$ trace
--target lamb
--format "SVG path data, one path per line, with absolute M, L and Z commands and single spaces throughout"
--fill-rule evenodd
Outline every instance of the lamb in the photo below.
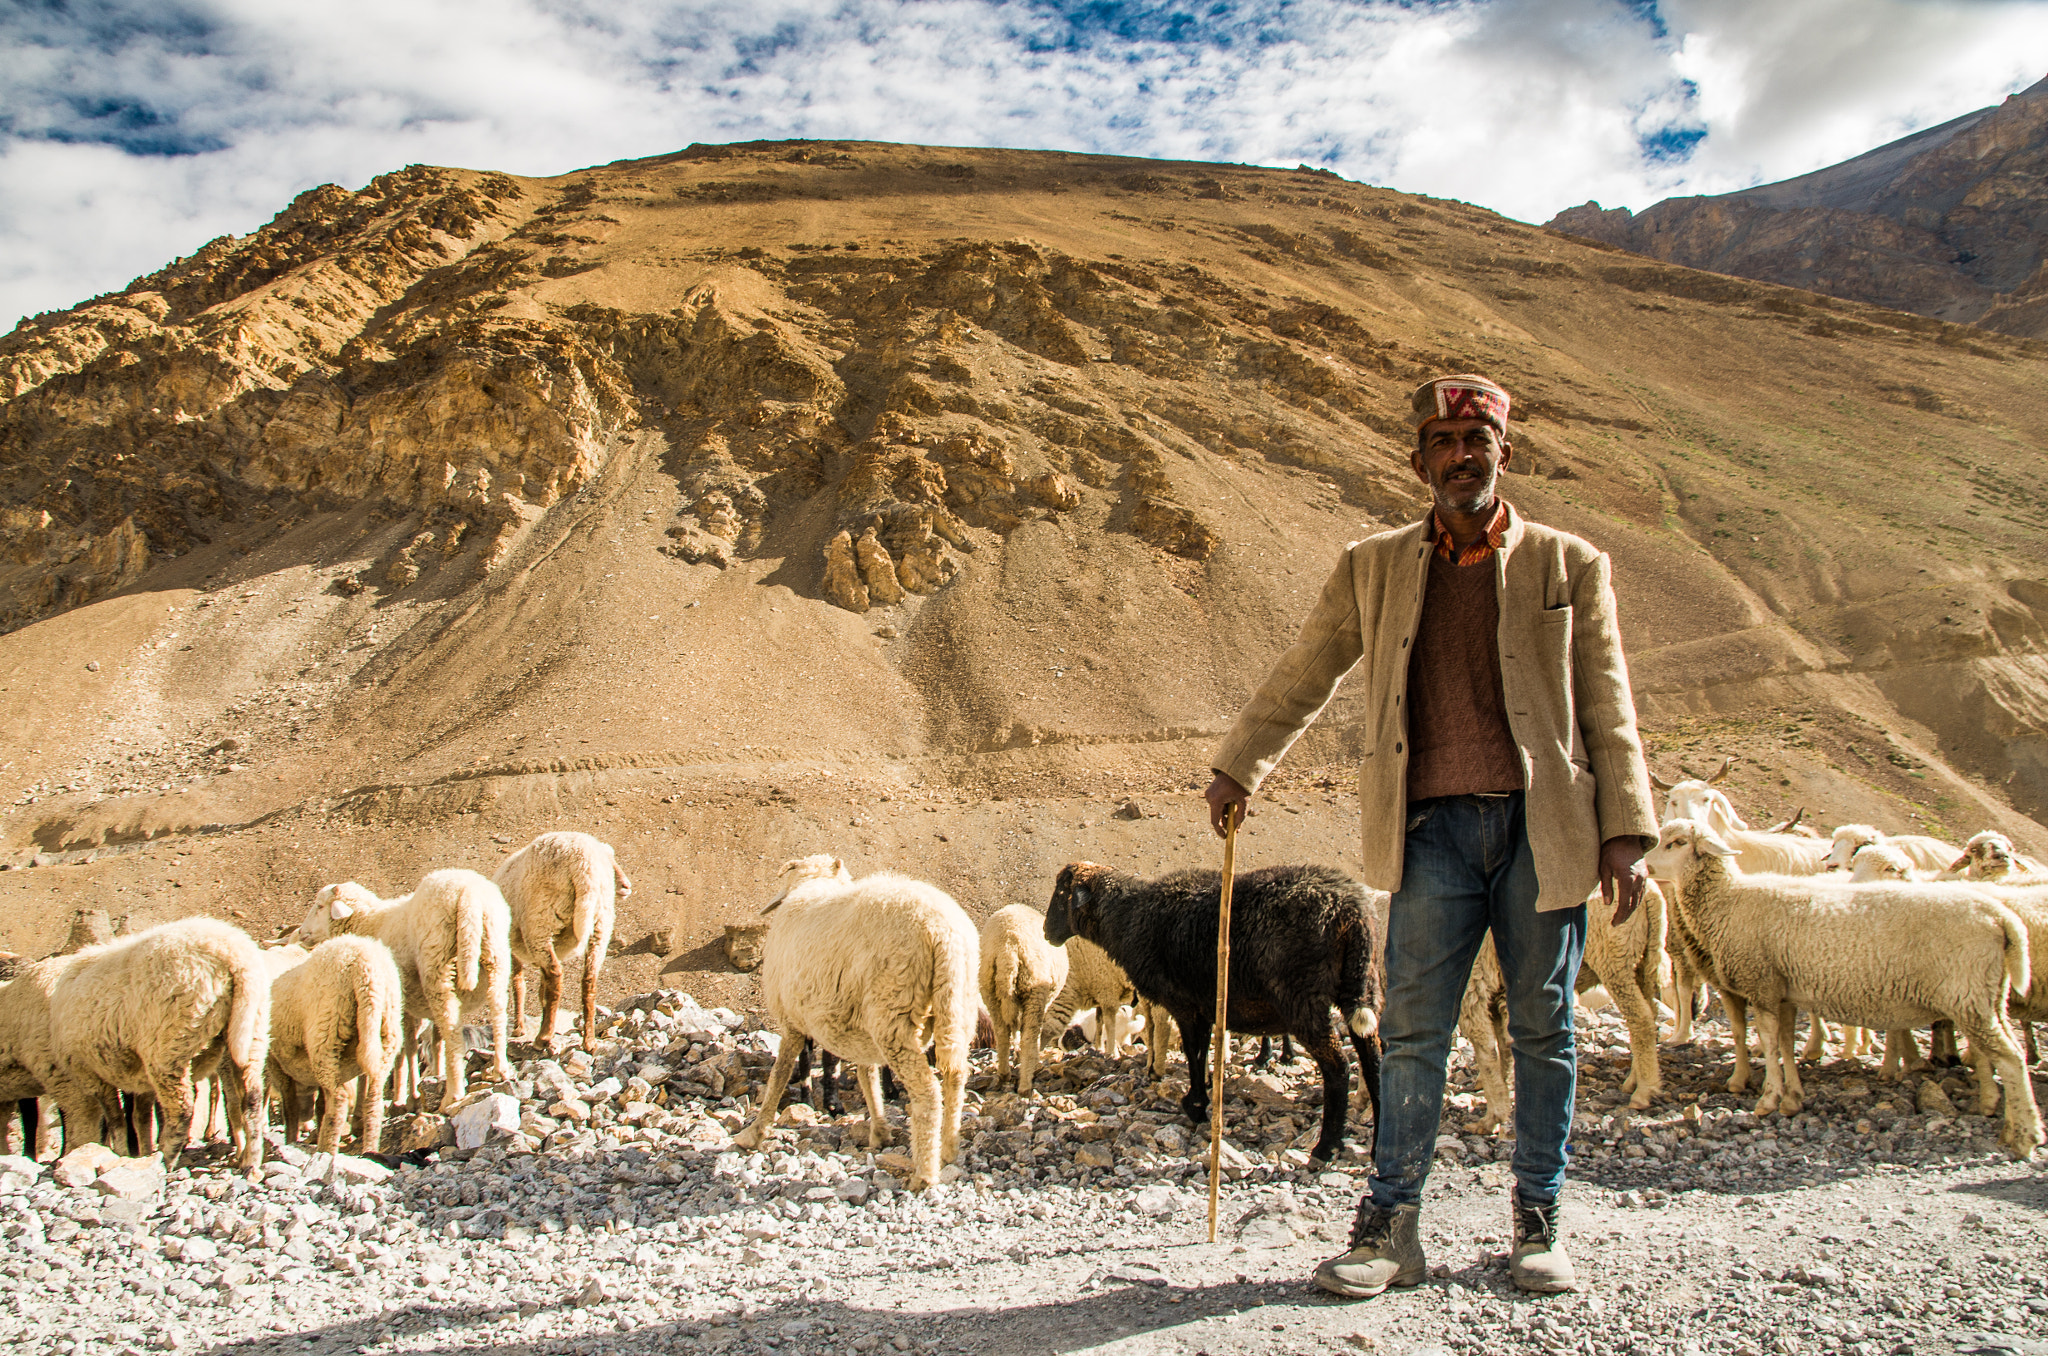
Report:
M 2040 878 L 2048 882 L 2048 869 L 2032 859 L 2020 856 L 2007 836 L 1995 830 L 1985 830 L 1973 835 L 1966 843 L 1961 853 L 1947 868 L 1947 877 L 2006 883 L 2022 883 L 2015 878 Z
M 448 869 L 429 872 L 411 894 L 384 901 L 356 882 L 322 886 L 298 932 L 302 941 L 317 944 L 339 934 L 375 937 L 391 950 L 403 984 L 407 1054 L 420 1020 L 431 1020 L 439 1037 L 439 1059 L 443 1073 L 441 1111 L 451 1113 L 465 1094 L 466 1054 L 460 1030 L 461 1013 L 482 1004 L 487 1013 L 493 1045 L 493 1076 L 502 1082 L 514 1077 L 506 1052 L 507 985 L 510 966 L 508 908 L 496 885 L 475 871 Z
M 291 1115 L 295 1090 L 318 1088 L 325 1100 L 316 1146 L 321 1153 L 337 1153 L 352 1101 L 350 1085 L 361 1078 L 362 1104 L 361 1148 L 367 1153 L 381 1149 L 386 1082 L 403 1040 L 403 982 L 389 948 L 373 938 L 342 934 L 320 944 L 299 964 L 279 975 L 272 983 L 272 1021 L 267 1076 L 287 1108 L 287 1141 L 291 1143 L 297 1122 Z
M 255 942 L 239 929 L 218 920 L 188 917 L 79 951 L 51 989 L 49 1029 L 54 1062 L 55 1094 L 65 1116 L 67 1136 L 102 1142 L 120 1092 L 151 1093 L 165 1118 L 159 1145 L 166 1168 L 175 1168 L 187 1144 L 194 1110 L 193 1079 L 221 1074 L 229 1078 L 229 1120 L 238 1141 L 240 1166 L 252 1175 L 260 1169 L 263 1154 L 264 1074 L 270 1027 L 270 977 Z
M 1385 985 L 1364 886 L 1338 870 L 1317 866 L 1278 866 L 1243 873 L 1235 882 L 1227 1027 L 1250 1034 L 1290 1034 L 1319 1066 L 1324 1094 L 1322 1129 L 1311 1160 L 1328 1162 L 1344 1141 L 1350 1072 L 1329 1018 L 1336 1006 L 1360 1060 L 1377 1134 L 1379 1107 L 1378 1019 L 1385 1002 Z M 1085 861 L 1064 866 L 1057 879 L 1045 923 L 1046 940 L 1059 944 L 1074 936 L 1097 943 L 1148 1000 L 1165 1007 L 1179 1025 L 1191 1082 L 1181 1108 L 1199 1126 L 1209 1110 L 1207 1053 L 1215 1016 L 1219 872 L 1189 868 L 1148 881 Z
M 13 979 L 0 987 L 0 1105 L 14 1101 L 22 1121 L 24 1153 L 35 1158 L 40 1121 L 39 1098 L 51 1094 L 55 1079 L 55 1061 L 50 1041 L 49 1022 L 50 993 L 74 957 L 61 955 L 19 966 Z M 67 1150 L 84 1141 L 66 1143 Z
M 1131 1022 L 1135 993 L 1129 977 L 1102 949 L 1084 938 L 1067 940 L 1062 948 L 1067 958 L 1067 979 L 1051 1004 L 1046 1017 L 1047 1026 L 1055 1033 L 1064 1031 L 1078 1011 L 1091 1007 L 1097 1009 L 1101 1029 L 1097 1047 L 1111 1059 L 1122 1057 L 1134 1033 Z
M 1867 824 L 1849 824 L 1836 827 L 1825 861 L 1825 870 L 1848 870 L 1858 849 L 1872 845 L 1890 845 L 1905 854 L 1912 866 L 1932 872 L 1944 871 L 1958 858 L 1959 850 L 1937 839 L 1922 835 L 1887 835 Z M 1752 874 L 1752 868 L 1745 864 L 1742 869 Z
M 1752 830 L 1734 809 L 1726 794 L 1714 785 L 1726 775 L 1735 759 L 1726 757 L 1721 768 L 1706 778 L 1692 778 L 1673 784 L 1651 774 L 1655 787 L 1666 794 L 1662 820 L 1686 819 L 1701 820 L 1742 852 L 1741 869 L 1746 873 L 1813 874 L 1823 869 L 1828 845 L 1798 825 L 1799 814 L 1765 832 Z M 1679 1044 L 1689 1043 L 1701 982 L 1690 948 L 1679 946 L 1670 949 L 1674 986 L 1671 1005 L 1675 1015 L 1673 1041 Z M 1737 1061 L 1746 1069 L 1746 1036 L 1738 1027 L 1737 1040 L 1742 1049 Z
M 1603 985 L 1626 1021 L 1630 1032 L 1631 1070 L 1622 1085 L 1632 1109 L 1646 1109 L 1661 1092 L 1656 1003 L 1664 967 L 1668 908 L 1662 890 L 1651 880 L 1637 909 L 1619 929 L 1612 924 L 1612 911 L 1596 891 L 1588 900 L 1587 944 L 1574 989 L 1582 995 L 1597 985 Z M 1474 1047 L 1476 1072 L 1486 1099 L 1487 1112 L 1473 1128 L 1478 1134 L 1490 1133 L 1509 1118 L 1511 1105 L 1505 985 L 1490 932 L 1476 957 L 1460 1011 L 1460 1031 Z
M 1029 1095 L 1037 1070 L 1047 1007 L 1067 982 L 1069 949 L 1048 945 L 1043 936 L 1043 915 L 1022 904 L 1001 908 L 984 923 L 980 935 L 979 973 L 981 1001 L 992 1016 L 997 1057 L 996 1085 L 1003 1086 L 1010 1080 L 1012 1040 L 1020 1046 L 1017 1059 L 1017 1092 Z
M 763 913 L 773 913 L 759 972 L 764 1003 L 782 1038 L 756 1120 L 733 1138 L 739 1148 L 757 1149 L 775 1116 L 803 1043 L 811 1039 L 856 1064 L 869 1113 L 869 1147 L 878 1147 L 887 1133 L 877 1070 L 889 1065 L 908 1096 L 912 1163 L 909 1185 L 914 1191 L 938 1181 L 940 1166 L 957 1158 L 968 1054 L 976 1023 L 979 937 L 967 915 L 948 894 L 931 885 L 886 872 L 853 881 L 837 858 L 822 854 L 784 864 L 793 881 Z M 928 1039 L 935 1047 L 936 1071 L 924 1058 Z
M 552 1054 L 558 1002 L 563 984 L 563 966 L 580 956 L 584 959 L 582 1043 L 585 1051 L 594 1051 L 596 987 L 615 922 L 617 903 L 630 895 L 632 884 L 619 866 L 613 848 L 590 834 L 577 832 L 544 832 L 508 858 L 493 877 L 511 912 L 510 940 L 515 1031 L 525 1032 L 525 969 L 538 968 L 541 978 L 541 1018 L 536 1040 Z
M 1797 1065 L 1789 1056 L 1790 1014 L 1795 1005 L 1843 1022 L 1892 1031 L 1948 1019 L 1969 1036 L 1979 1055 L 1995 1064 L 2006 1089 L 2003 1143 L 2016 1157 L 2029 1158 L 2045 1138 L 2032 1088 L 2004 1019 L 2008 990 L 2026 994 L 2031 984 L 2026 924 L 2004 903 L 1970 886 L 1937 883 L 1852 885 L 1802 878 L 1743 875 L 1729 865 L 1737 850 L 1697 820 L 1665 823 L 1647 861 L 1658 878 L 1676 880 L 1675 912 L 1704 944 L 1714 981 L 1723 994 L 1756 1005 L 1766 1081 L 1755 1112 L 1796 1114 L 1803 1104 Z M 1979 1086 L 1979 1111 L 1992 1114 L 1998 1091 L 1987 1076 Z

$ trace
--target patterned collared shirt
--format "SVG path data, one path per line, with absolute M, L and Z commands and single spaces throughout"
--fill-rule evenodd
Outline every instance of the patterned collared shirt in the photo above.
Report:
M 1471 545 L 1460 551 L 1456 549 L 1453 537 L 1437 512 L 1432 512 L 1431 533 L 1436 555 L 1457 565 L 1466 566 L 1482 563 L 1503 544 L 1508 518 L 1508 508 L 1505 501 L 1497 500 L 1495 511 L 1489 519 L 1481 536 Z

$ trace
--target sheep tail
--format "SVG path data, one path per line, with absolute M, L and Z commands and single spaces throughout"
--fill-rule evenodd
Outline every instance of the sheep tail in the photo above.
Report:
M 2013 994 L 2022 997 L 2028 996 L 2031 976 L 2028 934 L 2024 922 L 2008 907 L 1999 902 L 1996 906 L 1998 919 L 2005 935 L 2004 954 L 2007 977 Z
M 259 1079 L 267 1055 L 270 1021 L 270 974 L 258 951 L 249 947 L 245 954 L 231 953 L 227 960 L 233 989 L 224 1036 L 228 1060 L 237 1071 L 255 1070 Z
M 978 939 L 969 931 L 964 941 L 950 930 L 943 930 L 933 951 L 932 1006 L 935 1055 L 938 1068 L 966 1066 L 980 1004 L 978 977 Z
M 464 890 L 456 912 L 456 948 L 457 990 L 469 993 L 478 987 L 487 923 L 484 902 L 473 898 Z
M 1365 1001 L 1368 984 L 1368 971 L 1371 961 L 1369 938 L 1360 930 L 1353 930 L 1347 939 L 1340 967 L 1336 997 L 1349 1031 L 1362 1040 L 1374 1039 L 1378 1029 L 1378 1012 Z M 1369 901 L 1360 900 L 1363 917 L 1371 918 Z
M 631 895 L 633 887 L 632 881 L 618 864 L 615 856 L 612 866 L 615 884 L 615 899 L 616 903 L 622 903 Z

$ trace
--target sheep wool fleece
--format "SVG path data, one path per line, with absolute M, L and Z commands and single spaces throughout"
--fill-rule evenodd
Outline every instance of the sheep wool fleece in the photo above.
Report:
M 1597 885 L 1600 844 L 1609 838 L 1631 834 L 1654 840 L 1658 829 L 1620 638 L 1607 556 L 1576 536 L 1526 520 L 1509 506 L 1509 520 L 1494 556 L 1498 613 L 1496 640 L 1509 725 L 1525 777 L 1527 834 L 1539 884 L 1538 911 L 1577 909 Z M 1253 792 L 1333 696 L 1339 682 L 1364 660 L 1370 741 L 1359 766 L 1363 878 L 1372 887 L 1395 893 L 1402 885 L 1408 778 L 1407 681 L 1430 570 L 1429 515 L 1347 546 L 1299 635 L 1248 702 L 1216 752 L 1211 765 Z

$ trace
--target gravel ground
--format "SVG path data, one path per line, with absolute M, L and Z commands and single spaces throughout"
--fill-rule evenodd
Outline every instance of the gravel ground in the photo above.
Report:
M 1141 1063 L 1084 1052 L 1053 1063 L 1034 1097 L 970 1095 L 969 1150 L 953 1179 L 915 1197 L 898 1190 L 905 1160 L 867 1154 L 858 1121 L 791 1125 L 758 1155 L 727 1148 L 774 1043 L 739 1017 L 665 992 L 607 1019 L 597 1058 L 526 1059 L 519 1082 L 479 1092 L 458 1120 L 483 1146 L 416 1151 L 401 1168 L 280 1148 L 259 1185 L 240 1179 L 217 1151 L 162 1181 L 127 1161 L 106 1171 L 0 1159 L 0 1347 L 73 1356 L 160 1351 L 634 1353 L 675 1352 L 1447 1352 L 2012 1353 L 2048 1356 L 2048 1170 L 2001 1154 L 1995 1121 L 1939 1108 L 1970 1105 L 1959 1077 L 1902 1091 L 1859 1062 L 1832 1061 L 1810 1075 L 1807 1113 L 1757 1119 L 1723 1089 L 1730 1057 L 1725 1028 L 1706 1022 L 1701 1043 L 1665 1051 L 1666 1102 L 1631 1116 L 1614 1089 L 1626 1071 L 1625 1035 L 1611 1010 L 1589 1018 L 1566 1236 L 1583 1280 L 1580 1294 L 1526 1300 L 1505 1279 L 1509 1141 L 1459 1133 L 1481 1104 L 1458 1069 L 1423 1220 L 1433 1276 L 1417 1289 L 1350 1304 L 1323 1296 L 1305 1281 L 1315 1261 L 1339 1249 L 1363 1178 L 1362 1146 L 1324 1173 L 1306 1169 L 1318 1108 L 1312 1065 L 1235 1080 L 1220 1243 L 1205 1242 L 1205 1139 L 1142 1079 Z M 393 1134 L 413 1144 L 447 1139 L 455 1125 L 401 1116 Z

